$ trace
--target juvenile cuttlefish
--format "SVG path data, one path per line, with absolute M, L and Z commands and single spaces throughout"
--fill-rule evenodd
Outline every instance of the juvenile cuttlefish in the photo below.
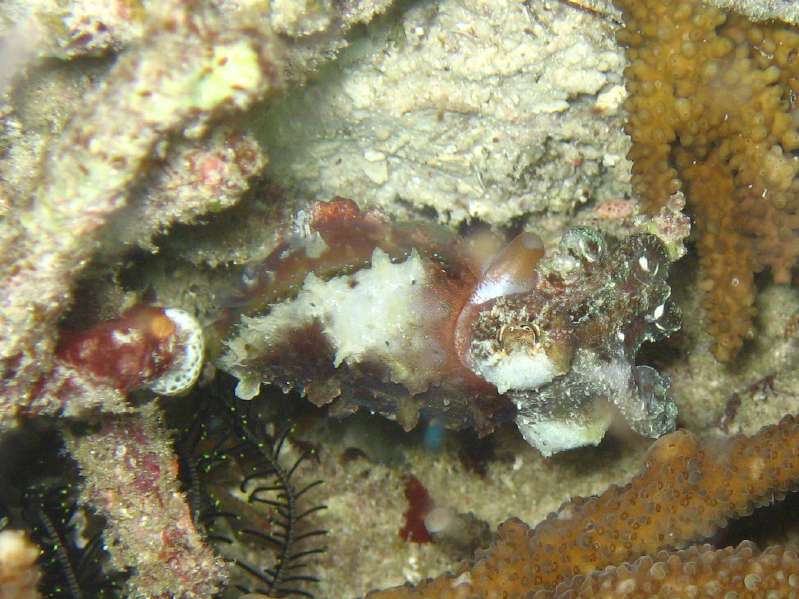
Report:
M 226 337 L 216 365 L 238 378 L 236 393 L 242 400 L 256 397 L 263 383 L 298 390 L 316 405 L 330 404 L 334 414 L 345 414 L 363 407 L 413 428 L 421 418 L 432 419 L 450 428 L 474 427 L 481 435 L 490 432 L 498 421 L 513 418 L 525 439 L 545 455 L 601 441 L 614 416 L 620 416 L 637 433 L 654 438 L 675 429 L 676 406 L 667 395 L 668 381 L 654 369 L 633 363 L 640 344 L 670 335 L 680 325 L 676 308 L 669 303 L 668 258 L 664 246 L 654 235 L 636 235 L 617 242 L 587 228 L 568 229 L 556 250 L 547 256 L 540 238 L 524 231 L 487 260 L 485 240 L 465 239 L 432 223 L 393 223 L 376 211 L 362 211 L 349 199 L 318 203 L 296 217 L 289 234 L 264 261 L 246 267 L 236 302 L 240 317 Z

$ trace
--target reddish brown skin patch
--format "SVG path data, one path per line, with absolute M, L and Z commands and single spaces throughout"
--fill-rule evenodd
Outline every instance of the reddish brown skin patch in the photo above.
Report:
M 428 279 L 424 289 L 427 303 L 445 315 L 426 333 L 436 347 L 444 350 L 440 365 L 426 379 L 430 389 L 414 392 L 422 408 L 448 412 L 440 399 L 441 393 L 461 400 L 454 412 L 472 405 L 468 419 L 461 419 L 457 426 L 471 425 L 482 435 L 493 430 L 493 417 L 508 411 L 512 406 L 508 400 L 497 395 L 495 388 L 476 375 L 463 364 L 455 349 L 454 333 L 459 314 L 468 300 L 481 272 L 484 258 L 469 250 L 467 243 L 454 232 L 442 226 L 424 221 L 393 223 L 376 211 L 359 209 L 355 201 L 336 197 L 332 201 L 315 203 L 308 209 L 310 230 L 324 239 L 325 247 L 314 257 L 307 255 L 307 240 L 293 237 L 296 233 L 293 223 L 286 223 L 288 234 L 262 262 L 249 265 L 246 284 L 230 302 L 223 317 L 214 325 L 221 338 L 241 314 L 257 315 L 276 303 L 288 298 L 302 286 L 309 272 L 323 280 L 349 274 L 369 266 L 375 249 L 379 248 L 397 262 L 403 261 L 415 250 L 424 262 Z M 365 401 L 373 403 L 384 393 L 391 374 L 383 370 L 369 370 L 374 365 L 364 364 L 342 376 L 332 365 L 331 347 L 315 324 L 313 330 L 303 327 L 252 367 L 268 370 L 276 379 L 284 379 L 304 388 L 316 405 L 326 404 L 339 397 L 343 400 L 336 404 L 350 412 Z M 381 414 L 392 413 L 391 402 L 385 401 Z M 374 395 L 372 399 L 365 399 L 371 389 Z
M 406 475 L 405 480 L 405 496 L 408 502 L 408 509 L 404 512 L 405 523 L 399 532 L 400 537 L 407 542 L 420 543 L 428 543 L 432 541 L 432 537 L 424 523 L 425 516 L 432 510 L 433 501 L 428 491 L 414 475 Z
M 240 299 L 234 301 L 234 306 L 246 312 L 258 311 L 263 307 L 282 299 L 303 283 L 309 271 L 324 279 L 348 271 L 352 271 L 368 266 L 375 248 L 383 245 L 390 236 L 390 226 L 381 218 L 370 212 L 361 212 L 352 200 L 337 198 L 329 202 L 318 202 L 311 207 L 311 229 L 322 237 L 328 247 L 320 256 L 314 258 L 307 255 L 304 248 L 294 249 L 289 241 L 282 241 L 255 269 L 256 283 L 249 289 L 243 290 Z
M 455 334 L 459 316 L 467 302 L 477 280 L 476 276 L 469 270 L 464 270 L 457 279 L 450 278 L 442 270 L 429 291 L 431 302 L 442 302 L 448 306 L 449 317 L 442 324 L 436 335 L 442 347 L 451 348 L 447 353 L 447 360 L 441 369 L 441 378 L 447 380 L 455 386 L 462 386 L 466 392 L 478 395 L 495 395 L 496 391 L 494 387 L 475 374 L 464 365 L 460 357 Z
M 351 232 L 354 227 L 364 226 L 365 214 L 361 212 L 356 203 L 350 199 L 337 197 L 328 202 L 317 202 L 311 209 L 312 220 L 311 224 L 312 228 L 321 234 L 325 239 L 335 243 L 339 236 L 339 241 L 345 241 L 353 236 Z
M 342 253 L 346 256 L 352 256 L 356 263 L 361 259 L 370 259 L 375 248 L 382 245 L 383 241 L 390 236 L 390 226 L 382 216 L 372 211 L 361 211 L 353 200 L 338 197 L 329 202 L 317 202 L 311 209 L 311 228 L 320 235 L 333 253 Z
M 71 366 L 123 391 L 131 391 L 160 376 L 171 366 L 174 356 L 170 349 L 170 337 L 156 334 L 164 328 L 152 325 L 165 317 L 163 309 L 149 306 L 138 306 L 125 313 L 121 318 L 100 323 L 85 331 L 67 331 L 62 334 L 56 353 L 59 358 Z M 132 342 L 122 343 L 122 338 L 131 338 Z
M 239 298 L 233 301 L 233 307 L 249 313 L 280 300 L 303 283 L 308 273 L 313 272 L 322 279 L 355 271 L 369 265 L 374 251 L 378 247 L 398 261 L 415 249 L 440 265 L 442 278 L 451 279 L 458 286 L 467 286 L 474 281 L 477 268 L 464 259 L 467 254 L 456 235 L 442 227 L 425 222 L 416 222 L 393 226 L 380 214 L 374 211 L 361 211 L 351 199 L 336 198 L 328 202 L 318 202 L 310 208 L 311 219 L 310 228 L 321 236 L 327 246 L 320 256 L 313 258 L 307 256 L 304 248 L 293 249 L 290 240 L 283 241 L 259 264 L 254 266 L 255 283 L 248 289 L 243 289 Z
M 334 351 L 323 334 L 319 324 L 315 323 L 292 331 L 283 344 L 277 347 L 277 354 L 271 364 L 275 372 L 279 372 L 285 379 L 296 381 L 299 385 L 307 386 L 315 382 L 326 381 L 336 375 L 336 369 L 333 365 L 330 357 Z M 294 356 L 303 356 L 299 363 Z

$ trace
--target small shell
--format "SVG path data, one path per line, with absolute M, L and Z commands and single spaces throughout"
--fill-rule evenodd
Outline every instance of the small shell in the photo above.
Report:
M 185 393 L 195 384 L 201 372 L 204 360 L 205 345 L 203 331 L 197 320 L 186 311 L 172 308 L 166 308 L 163 314 L 175 324 L 175 350 L 173 363 L 167 371 L 148 385 L 152 391 L 161 395 L 173 396 Z
M 63 331 L 56 354 L 63 363 L 102 385 L 108 385 L 124 393 L 145 388 L 164 395 L 175 395 L 185 392 L 196 382 L 203 365 L 205 345 L 201 325 L 188 313 L 179 309 L 140 305 L 129 310 L 119 318 L 99 323 L 83 331 Z

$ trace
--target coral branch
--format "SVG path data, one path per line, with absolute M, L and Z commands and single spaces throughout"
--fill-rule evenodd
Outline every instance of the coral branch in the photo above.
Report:
M 532 599 L 565 599 L 576 595 L 585 599 L 603 597 L 624 597 L 628 599 L 642 599 L 652 597 L 693 597 L 703 590 L 708 597 L 793 597 L 799 585 L 799 558 L 794 552 L 781 547 L 772 547 L 761 553 L 752 543 L 744 542 L 737 547 L 713 550 L 708 544 L 675 552 L 659 552 L 654 558 L 644 557 L 632 563 L 592 574 L 588 577 L 577 576 L 557 588 L 554 592 L 542 591 L 532 595 Z
M 704 304 L 710 315 L 708 331 L 715 339 L 714 354 L 722 362 L 733 359 L 751 332 L 754 313 L 754 273 L 769 267 L 777 284 L 790 282 L 790 271 L 799 258 L 799 166 L 792 154 L 799 146 L 799 134 L 795 113 L 795 97 L 799 84 L 799 29 L 778 22 L 756 23 L 693 0 L 675 6 L 652 0 L 615 0 L 624 13 L 625 27 L 618 32 L 619 42 L 627 47 L 628 66 L 625 72 L 629 97 L 625 105 L 630 114 L 627 130 L 632 139 L 633 186 L 652 212 L 664 204 L 672 193 L 684 187 L 689 209 L 694 213 L 700 233 L 699 247 L 704 274 L 701 286 L 708 293 Z
M 623 487 L 611 487 L 597 498 L 573 498 L 534 529 L 514 518 L 500 525 L 497 542 L 472 568 L 457 575 L 446 575 L 413 589 L 403 588 L 370 594 L 370 599 L 492 597 L 499 591 L 506 599 L 524 598 L 532 590 L 553 588 L 562 581 L 667 548 L 680 548 L 708 536 L 732 518 L 749 514 L 754 507 L 782 497 L 799 482 L 799 424 L 794 417 L 786 417 L 777 425 L 767 427 L 751 437 L 738 436 L 727 439 L 700 441 L 691 433 L 679 431 L 663 437 L 654 444 L 642 472 Z
M 132 569 L 126 596 L 157 596 L 208 597 L 217 592 L 226 576 L 226 567 L 203 542 L 193 523 L 184 495 L 178 488 L 177 477 L 178 464 L 171 447 L 171 441 L 164 429 L 159 410 L 153 403 L 141 409 L 140 414 L 110 419 L 99 432 L 83 437 L 71 437 L 68 443 L 85 479 L 84 500 L 106 518 L 108 523 L 104 536 L 114 570 Z
M 87 92 L 70 118 L 57 116 L 46 126 L 55 133 L 40 156 L 37 147 L 29 161 L 15 163 L 0 175 L 15 182 L 0 193 L 14 197 L 0 200 L 0 209 L 6 217 L 0 228 L 0 407 L 0 429 L 13 426 L 15 416 L 56 410 L 37 391 L 52 368 L 58 321 L 71 303 L 73 283 L 98 252 L 112 262 L 126 244 L 149 245 L 151 237 L 175 222 L 193 222 L 200 215 L 234 204 L 248 185 L 246 179 L 264 166 L 265 157 L 250 136 L 230 134 L 230 127 L 222 127 L 201 140 L 209 125 L 228 113 L 247 109 L 289 79 L 299 80 L 345 44 L 344 32 L 387 8 L 391 0 L 361 0 L 334 7 L 324 3 L 297 4 L 290 2 L 265 3 L 246 9 L 234 2 L 168 0 L 155 3 L 102 3 L 38 12 L 18 31 L 32 30 L 37 41 L 50 40 L 45 48 L 19 44 L 16 69 L 22 71 L 38 56 L 74 57 L 123 49 L 114 63 L 94 89 Z M 135 227 L 111 227 L 101 239 L 102 230 L 115 219 L 135 219 Z M 41 111 L 61 114 L 64 108 L 54 102 Z M 0 77 L 4 90 L 22 78 Z M 20 122 L 21 134 L 29 134 L 28 123 Z
M 156 248 L 150 238 L 154 235 L 164 233 L 176 222 L 191 224 L 207 213 L 215 213 L 235 205 L 249 186 L 250 179 L 266 167 L 267 159 L 263 151 L 251 134 L 237 131 L 228 126 L 220 126 L 207 137 L 200 140 L 186 140 L 176 145 L 163 165 L 147 177 L 147 184 L 133 193 L 129 204 L 110 224 L 104 232 L 106 259 L 115 257 L 120 251 L 136 245 L 151 249 Z

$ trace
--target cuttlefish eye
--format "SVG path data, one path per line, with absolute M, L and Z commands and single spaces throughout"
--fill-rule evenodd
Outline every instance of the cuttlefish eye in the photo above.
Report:
M 607 252 L 607 248 L 604 240 L 600 234 L 593 230 L 582 227 L 576 227 L 566 231 L 561 239 L 560 246 L 561 250 L 565 252 L 584 265 L 591 265 L 600 262 L 605 256 Z
M 502 347 L 507 351 L 511 351 L 516 348 L 521 347 L 533 347 L 538 341 L 540 337 L 540 331 L 537 325 L 532 323 L 526 324 L 505 325 L 500 328 L 497 339 Z

